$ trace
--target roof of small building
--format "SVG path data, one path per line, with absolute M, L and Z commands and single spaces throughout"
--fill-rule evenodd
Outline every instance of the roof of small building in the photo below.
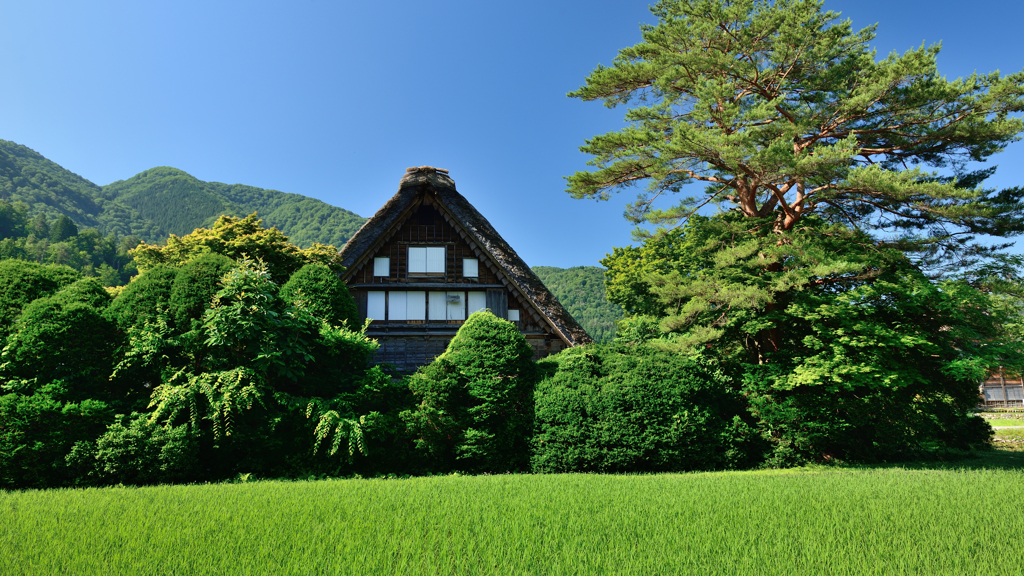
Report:
M 450 213 L 454 225 L 460 228 L 492 258 L 506 279 L 534 305 L 539 313 L 567 344 L 574 346 L 593 342 L 582 327 L 555 298 L 539 278 L 476 208 L 456 190 L 455 184 L 445 170 L 427 166 L 408 168 L 406 175 L 401 179 L 398 192 L 354 234 L 341 250 L 341 264 L 351 271 L 357 266 L 364 264 L 376 249 L 388 239 L 420 195 L 429 194 L 442 208 Z

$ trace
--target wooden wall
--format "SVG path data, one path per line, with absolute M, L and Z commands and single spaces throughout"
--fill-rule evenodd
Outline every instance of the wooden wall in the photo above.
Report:
M 473 250 L 452 225 L 445 221 L 441 214 L 430 205 L 429 200 L 413 208 L 410 217 L 400 224 L 394 235 L 371 256 L 390 258 L 389 276 L 375 277 L 372 257 L 348 279 L 349 288 L 358 305 L 361 321 L 366 319 L 367 291 L 418 290 L 429 291 L 487 291 L 487 306 L 498 315 L 504 317 L 508 309 L 520 309 L 520 320 L 517 324 L 534 351 L 534 359 L 540 359 L 567 347 L 547 324 L 534 320 L 530 312 L 532 306 L 503 286 L 499 277 L 481 260 L 478 267 L 478 278 L 463 277 L 463 258 L 478 258 Z M 401 372 L 412 372 L 418 367 L 429 363 L 444 351 L 462 321 L 435 321 L 419 322 L 374 320 L 366 333 L 382 344 L 373 362 L 394 364 Z M 407 271 L 409 246 L 446 246 L 445 273 L 436 275 L 409 275 Z

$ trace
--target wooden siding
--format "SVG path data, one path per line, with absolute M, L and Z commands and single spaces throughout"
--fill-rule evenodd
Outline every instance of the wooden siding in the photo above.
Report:
M 487 307 L 499 317 L 506 318 L 509 309 L 519 310 L 521 320 L 516 323 L 533 350 L 535 359 L 543 358 L 567 347 L 524 296 L 499 277 L 498 267 L 480 247 L 474 248 L 444 216 L 427 201 L 411 208 L 405 218 L 394 225 L 393 234 L 371 254 L 365 254 L 357 270 L 351 272 L 347 281 L 351 292 L 357 303 L 361 321 L 365 321 L 367 308 L 367 292 L 422 291 L 429 292 L 486 292 Z M 374 363 L 388 363 L 407 373 L 429 363 L 444 351 L 463 320 L 430 320 L 425 321 L 391 320 L 387 318 L 373 320 L 366 334 L 382 344 L 374 357 Z M 445 270 L 442 274 L 408 274 L 409 247 L 432 247 L 445 246 Z M 388 276 L 374 276 L 373 257 L 389 257 Z M 463 258 L 478 258 L 478 277 L 463 277 Z

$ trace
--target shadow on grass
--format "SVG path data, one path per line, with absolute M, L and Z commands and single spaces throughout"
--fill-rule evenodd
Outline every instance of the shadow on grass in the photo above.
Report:
M 1024 471 L 1024 444 L 994 443 L 992 447 L 983 449 L 937 455 L 927 458 L 904 461 L 844 466 L 849 469 L 884 469 L 901 468 L 911 470 L 1017 470 Z

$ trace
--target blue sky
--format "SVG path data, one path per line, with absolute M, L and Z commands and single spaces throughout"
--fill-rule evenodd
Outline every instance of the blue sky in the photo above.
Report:
M 285 2 L 158 1 L 26 2 L 0 2 L 0 47 L 5 81 L 0 92 L 0 138 L 21 143 L 97 184 L 109 184 L 155 166 L 174 166 L 204 180 L 245 184 L 307 195 L 369 217 L 393 194 L 406 167 L 427 164 L 449 169 L 457 185 L 530 265 L 594 265 L 610 248 L 630 243 L 630 225 L 620 216 L 629 192 L 605 202 L 571 200 L 564 192 L 564 177 L 583 168 L 588 157 L 577 151 L 585 138 L 622 127 L 622 110 L 565 98 L 598 63 L 609 64 L 618 50 L 639 41 L 639 22 L 653 22 L 645 1 L 395 2 L 384 3 L 308 0 Z M 947 1 L 826 0 L 826 8 L 842 12 L 858 28 L 878 22 L 878 55 L 942 41 L 939 70 L 949 78 L 997 69 L 1007 74 L 1024 68 L 1018 30 L 1024 18 L 1024 2 L 1002 0 Z M 990 184 L 999 187 L 1024 184 L 1024 141 L 993 159 L 1001 168 Z

